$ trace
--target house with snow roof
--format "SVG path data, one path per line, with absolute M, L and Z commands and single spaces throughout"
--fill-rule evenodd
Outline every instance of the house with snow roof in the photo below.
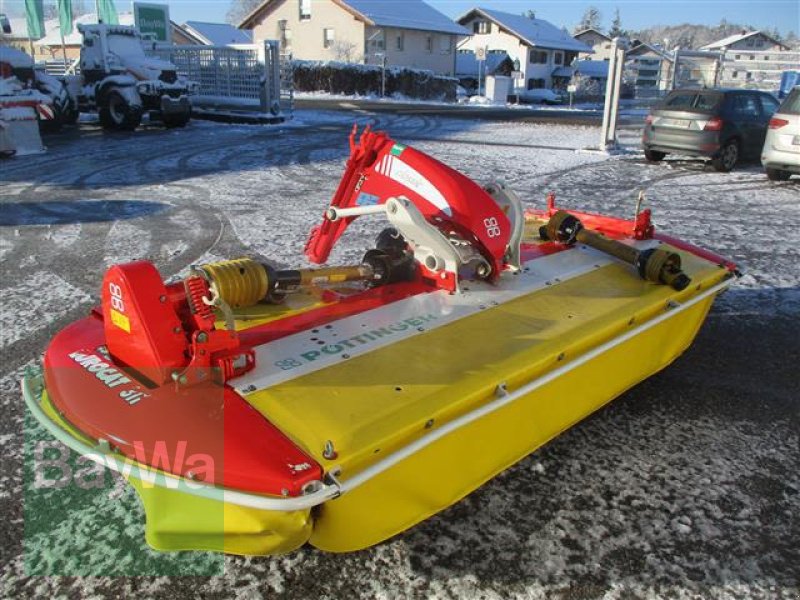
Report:
M 367 0 L 265 0 L 243 19 L 238 28 L 252 31 L 253 39 L 257 42 L 267 39 L 278 39 L 284 51 L 290 52 L 295 59 L 381 64 L 431 70 L 438 75 L 455 75 L 456 59 L 456 48 L 459 38 L 470 35 L 468 31 L 421 0 L 387 0 L 379 2 Z
M 592 60 L 601 60 L 610 61 L 612 50 L 612 38 L 596 28 L 588 28 L 572 35 L 575 39 L 591 47 L 593 51 Z M 581 54 L 580 58 L 585 58 L 589 56 Z
M 700 50 L 713 51 L 741 50 L 762 51 L 787 51 L 791 49 L 788 46 L 761 31 L 742 31 L 741 33 L 732 35 L 701 47 Z
M 503 51 L 518 65 L 521 79 L 517 81 L 515 92 L 565 86 L 573 74 L 568 68 L 580 53 L 593 54 L 592 47 L 574 38 L 568 33 L 545 20 L 483 8 L 474 8 L 457 19 L 458 23 L 468 29 L 474 35 L 460 44 L 459 49 L 474 51 L 479 48 L 485 48 L 488 52 Z
M 664 50 L 660 46 L 639 41 L 626 52 L 626 72 L 636 89 L 637 96 L 642 97 L 647 96 L 646 92 L 666 91 L 671 85 L 675 58 L 673 53 Z

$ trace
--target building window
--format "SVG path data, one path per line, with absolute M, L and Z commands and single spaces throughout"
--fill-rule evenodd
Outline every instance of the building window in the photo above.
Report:
M 767 55 L 765 55 L 764 58 L 765 61 L 769 61 L 770 59 L 771 58 Z
M 555 52 L 554 55 L 554 64 L 557 65 L 561 65 L 565 64 L 563 62 L 564 56 L 562 52 Z
M 752 78 L 752 74 L 751 72 L 747 72 L 746 75 L 746 80 L 751 80 Z
M 478 34 L 486 34 L 490 33 L 490 23 L 487 21 L 475 21 L 473 24 L 473 33 Z
M 323 30 L 324 34 L 324 48 L 331 48 L 334 43 L 334 28 L 326 28 Z
M 732 73 L 732 78 L 734 79 L 738 78 L 738 71 L 734 70 Z
M 537 89 L 541 89 L 545 88 L 545 79 L 541 78 L 530 78 L 528 80 L 527 89 L 530 90 Z
M 760 48 L 764 46 L 764 40 L 762 39 L 758 39 L 756 42 L 756 47 Z
M 739 60 L 741 59 L 741 55 L 737 54 L 735 56 L 735 60 Z
M 530 64 L 547 64 L 548 60 L 548 52 L 541 50 L 530 50 Z
M 440 38 L 440 51 L 443 53 L 450 53 L 451 49 L 451 37 L 443 34 Z
M 402 32 L 397 35 L 396 40 L 396 49 L 401 52 L 404 51 L 404 32 L 403 34 Z
M 426 38 L 426 49 L 428 53 L 432 53 L 433 51 L 433 36 L 429 35 Z
M 311 0 L 300 0 L 300 20 L 311 20 Z

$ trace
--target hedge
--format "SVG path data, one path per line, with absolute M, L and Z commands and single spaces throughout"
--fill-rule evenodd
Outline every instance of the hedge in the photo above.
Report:
M 380 95 L 381 91 L 382 70 L 380 66 L 332 62 L 305 61 L 295 60 L 293 64 L 294 90 L 301 92 L 324 92 L 340 95 Z M 456 87 L 459 81 L 455 78 L 435 75 L 431 71 L 399 67 L 387 67 L 386 72 L 385 95 L 390 96 L 399 95 L 416 99 L 454 102 L 456 98 Z

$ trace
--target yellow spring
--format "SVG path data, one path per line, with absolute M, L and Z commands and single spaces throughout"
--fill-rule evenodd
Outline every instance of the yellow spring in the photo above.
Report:
M 234 308 L 245 307 L 254 305 L 266 297 L 269 287 L 269 282 L 266 270 L 261 264 L 248 258 L 236 259 L 203 265 L 199 267 L 215 287 L 220 298 L 230 306 Z

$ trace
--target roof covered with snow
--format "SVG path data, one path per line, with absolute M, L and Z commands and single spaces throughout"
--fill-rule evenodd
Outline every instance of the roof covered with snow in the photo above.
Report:
M 377 27 L 389 27 L 448 33 L 459 35 L 471 35 L 468 31 L 445 15 L 421 0 L 339 0 L 340 4 L 346 5 L 365 17 Z
M 673 55 L 669 52 L 666 51 L 658 45 L 645 43 L 640 41 L 626 52 L 626 56 L 637 56 L 649 53 L 651 53 L 665 60 L 672 61 L 674 60 Z
M 2 37 L 10 39 L 28 39 L 27 20 L 23 17 L 9 17 L 8 19 L 11 30 L 11 34 L 2 34 Z M 59 20 L 55 19 L 49 19 L 44 22 L 45 33 L 58 27 Z
M 202 40 L 209 45 L 252 44 L 252 36 L 250 31 L 239 29 L 227 23 L 214 23 L 195 21 L 187 21 L 182 28 L 189 30 L 189 33 Z
M 64 44 L 68 46 L 81 46 L 83 38 L 77 27 L 78 24 L 94 24 L 98 23 L 97 15 L 94 13 L 83 15 L 74 19 L 73 24 L 73 31 L 64 37 Z M 55 20 L 52 27 L 46 27 L 46 36 L 35 43 L 39 46 L 61 46 L 61 37 L 60 28 L 57 20 Z M 134 25 L 134 18 L 133 13 L 127 12 L 118 15 L 120 25 L 125 25 L 130 26 Z
M 610 41 L 612 38 L 606 34 L 599 30 L 595 28 L 587 28 L 578 32 L 573 35 L 574 38 L 579 39 L 584 36 L 588 34 L 593 34 L 598 35 Z
M 740 41 L 759 34 L 777 44 L 782 44 L 777 40 L 766 34 L 761 31 L 755 30 L 757 31 L 744 32 L 732 35 L 701 47 L 701 50 L 709 50 L 720 49 L 731 45 Z
M 587 77 L 604 78 L 608 77 L 609 62 L 602 60 L 580 60 L 573 63 L 574 72 Z
M 542 19 L 533 18 L 484 8 L 475 8 L 457 19 L 458 23 L 465 23 L 477 13 L 493 21 L 532 47 L 567 50 L 585 53 L 593 53 L 592 48 L 584 43 L 575 39 L 565 31 L 560 29 L 551 23 Z
M 380 27 L 387 27 L 446 33 L 457 35 L 467 36 L 471 33 L 422 0 L 332 0 L 337 4 L 368 24 Z M 239 23 L 239 28 L 249 29 L 255 25 L 255 20 L 267 9 L 281 0 L 264 0 Z

